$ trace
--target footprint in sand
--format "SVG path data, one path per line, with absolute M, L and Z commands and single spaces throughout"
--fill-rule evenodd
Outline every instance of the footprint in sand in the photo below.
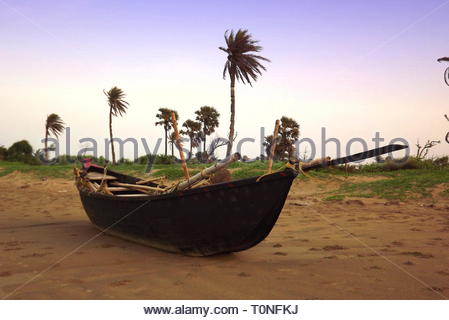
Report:
M 24 255 L 20 256 L 23 258 L 36 257 L 41 257 L 52 254 L 54 253 L 31 253 L 33 254 Z
M 326 251 L 340 250 L 344 250 L 347 249 L 339 245 L 331 245 L 329 246 L 324 246 L 322 249 Z
M 131 280 L 120 280 L 118 281 L 112 282 L 110 285 L 110 286 L 115 287 L 117 287 L 125 285 L 131 282 Z
M 416 264 L 411 261 L 406 261 L 402 264 L 410 266 L 412 266 Z
M 278 243 L 277 243 L 273 245 L 273 247 L 278 248 L 278 247 L 282 247 L 282 245 Z
M 385 206 L 398 205 L 400 205 L 400 202 L 395 200 L 390 200 L 392 201 L 388 201 L 384 203 Z
M 438 287 L 434 286 L 430 288 L 427 289 L 433 291 L 442 292 L 447 289 L 449 289 L 448 287 Z
M 442 270 L 435 273 L 446 276 L 449 276 L 449 271 L 443 270 Z
M 242 272 L 237 275 L 240 277 L 250 277 L 250 275 L 244 272 Z
M 277 255 L 284 256 L 288 255 L 288 253 L 282 252 L 275 252 L 274 255 Z
M 370 266 L 369 269 L 377 270 L 381 270 L 382 268 L 376 265 L 372 266 Z
M 406 255 L 422 258 L 433 258 L 433 255 L 431 254 L 425 254 L 418 251 L 414 251 L 412 252 L 403 252 L 400 254 L 405 255 Z
M 393 245 L 396 246 L 403 246 L 403 243 L 398 241 L 394 241 L 390 243 Z
M 0 277 L 8 277 L 12 275 L 13 274 L 9 271 L 2 271 L 4 272 L 0 272 Z
M 363 206 L 366 204 L 363 201 L 359 200 L 347 200 L 345 203 L 348 205 L 356 205 Z

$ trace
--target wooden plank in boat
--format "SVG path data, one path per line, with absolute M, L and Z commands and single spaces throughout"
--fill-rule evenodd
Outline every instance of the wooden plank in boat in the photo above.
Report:
M 95 172 L 88 172 L 86 176 L 89 180 L 100 180 L 100 182 L 103 178 L 106 180 L 117 180 L 117 178 L 113 176 L 107 175 L 104 177 L 104 174 L 99 173 Z
M 130 188 L 122 187 L 108 187 L 108 190 L 112 192 L 127 191 L 137 191 L 135 190 L 130 190 Z M 141 193 L 144 194 L 146 193 Z
M 150 195 L 147 194 L 142 193 L 138 194 L 122 194 L 116 195 L 114 196 L 121 197 L 145 197 Z

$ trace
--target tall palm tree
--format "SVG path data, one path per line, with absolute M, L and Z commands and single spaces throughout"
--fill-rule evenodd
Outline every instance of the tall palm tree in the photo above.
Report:
M 181 134 L 186 135 L 189 137 L 190 141 L 189 158 L 187 159 L 191 160 L 192 154 L 193 147 L 197 147 L 199 145 L 200 139 L 201 123 L 188 119 L 183 124 L 184 129 L 181 130 Z
M 195 112 L 196 116 L 196 120 L 200 122 L 202 126 L 202 137 L 204 146 L 203 151 L 206 151 L 206 140 L 207 136 L 215 132 L 215 128 L 219 127 L 219 121 L 218 119 L 220 115 L 217 110 L 213 107 L 207 106 L 203 106 Z
M 107 98 L 110 109 L 109 112 L 109 120 L 110 138 L 111 148 L 112 152 L 113 164 L 117 164 L 116 163 L 115 151 L 113 142 L 112 121 L 112 116 L 119 116 L 117 115 L 123 116 L 126 112 L 128 104 L 124 99 L 126 95 L 125 94 L 122 89 L 115 86 L 108 91 L 103 90 L 103 91 Z
M 155 116 L 160 120 L 155 123 L 155 125 L 162 125 L 164 129 L 165 133 L 165 156 L 167 156 L 168 133 L 168 131 L 172 128 L 172 124 L 171 113 L 174 112 L 176 120 L 180 119 L 179 118 L 177 111 L 166 108 L 160 108 L 158 111 L 160 112 Z
M 449 69 L 448 67 L 445 71 L 444 75 L 444 79 L 445 83 L 449 86 Z M 439 62 L 449 62 L 449 57 L 443 57 L 436 60 Z
M 265 61 L 269 62 L 270 60 L 259 55 L 253 54 L 261 51 L 262 47 L 258 45 L 258 41 L 252 39 L 252 35 L 247 30 L 239 29 L 235 34 L 233 30 L 229 33 L 226 31 L 224 36 L 226 44 L 226 47 L 219 47 L 219 49 L 227 53 L 227 60 L 224 67 L 223 74 L 223 78 L 225 78 L 228 72 L 230 79 L 231 113 L 230 123 L 229 142 L 227 149 L 227 157 L 231 154 L 234 139 L 235 111 L 235 81 L 237 80 L 242 82 L 243 84 L 248 83 L 252 86 L 252 81 L 257 81 L 258 76 L 262 74 L 262 70 L 267 70 L 259 61 Z
M 64 123 L 60 116 L 54 113 L 53 113 L 49 115 L 48 115 L 46 120 L 45 129 L 45 159 L 48 160 L 48 137 L 52 134 L 57 138 L 64 130 Z

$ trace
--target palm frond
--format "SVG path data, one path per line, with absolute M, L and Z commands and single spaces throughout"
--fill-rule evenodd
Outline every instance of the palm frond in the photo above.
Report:
M 108 104 L 109 104 L 112 115 L 117 116 L 119 115 L 122 116 L 126 113 L 129 103 L 126 101 L 124 99 L 126 95 L 123 91 L 123 90 L 115 86 L 108 91 L 103 90 L 103 91 L 106 96 L 108 100 Z
M 59 115 L 53 113 L 48 116 L 47 115 L 46 124 L 46 131 L 47 133 L 51 133 L 56 137 L 58 137 L 64 130 L 64 126 L 65 124 Z
M 252 85 L 252 81 L 257 81 L 258 76 L 262 74 L 262 70 L 266 71 L 265 66 L 260 61 L 271 62 L 268 58 L 255 54 L 261 51 L 262 47 L 258 45 L 259 41 L 252 39 L 252 35 L 246 30 L 240 29 L 236 32 L 227 30 L 224 35 L 226 44 L 226 47 L 219 47 L 219 49 L 227 53 L 228 55 L 223 71 L 223 78 L 225 78 L 227 73 L 231 78 L 234 77 L 239 81 Z

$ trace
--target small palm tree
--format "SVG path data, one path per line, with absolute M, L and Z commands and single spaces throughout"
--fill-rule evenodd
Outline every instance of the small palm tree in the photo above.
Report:
M 160 120 L 155 123 L 155 125 L 162 125 L 164 129 L 165 133 L 165 156 L 167 156 L 168 133 L 168 131 L 172 128 L 172 124 L 171 113 L 174 112 L 176 120 L 180 119 L 179 118 L 177 111 L 166 108 L 160 108 L 158 111 L 160 112 L 155 116 Z
M 300 127 L 297 121 L 291 118 L 284 116 L 281 119 L 281 123 L 279 129 L 278 135 L 273 139 L 273 135 L 266 136 L 263 144 L 266 148 L 266 152 L 269 157 L 271 151 L 271 147 L 274 141 L 276 145 L 275 150 L 273 155 L 272 155 L 274 159 L 281 160 L 287 160 L 292 157 L 295 150 L 295 144 L 298 139 L 300 131 L 299 130 Z M 286 155 L 289 157 L 286 159 Z
M 110 138 L 111 148 L 112 152 L 113 164 L 117 164 L 116 163 L 115 151 L 113 142 L 112 121 L 112 116 L 119 116 L 117 115 L 123 116 L 126 112 L 127 108 L 129 104 L 124 99 L 126 95 L 125 94 L 122 89 L 115 86 L 108 91 L 103 90 L 103 91 L 107 98 L 110 109 L 109 112 L 109 120 Z
M 201 123 L 188 119 L 190 120 L 186 120 L 183 124 L 183 127 L 185 127 L 180 133 L 189 137 L 190 141 L 189 157 L 188 159 L 190 160 L 192 156 L 192 151 L 194 147 L 198 147 L 201 140 L 200 135 L 201 127 Z
M 226 30 L 224 37 L 225 37 L 226 47 L 219 47 L 219 49 L 227 53 L 227 60 L 224 67 L 223 74 L 223 78 L 225 78 L 228 72 L 230 79 L 231 111 L 229 141 L 227 148 L 227 156 L 229 156 L 232 150 L 233 142 L 235 138 L 234 130 L 235 122 L 235 81 L 237 80 L 242 82 L 243 84 L 248 83 L 252 86 L 252 81 L 256 81 L 258 76 L 262 74 L 262 70 L 267 70 L 259 61 L 265 61 L 269 62 L 270 60 L 259 55 L 253 54 L 261 51 L 262 47 L 258 45 L 258 41 L 252 39 L 251 34 L 246 30 L 239 29 L 235 34 L 233 30 L 229 33 Z
M 204 106 L 195 112 L 196 116 L 196 120 L 202 124 L 202 137 L 204 146 L 202 151 L 206 151 L 206 138 L 210 135 L 215 132 L 215 128 L 219 127 L 219 121 L 218 119 L 220 115 L 216 109 L 212 107 L 208 106 Z
M 48 137 L 52 134 L 57 138 L 64 130 L 64 123 L 59 115 L 53 113 L 49 115 L 48 115 L 46 120 L 45 129 L 45 159 L 48 160 Z
M 177 142 L 176 136 L 175 132 L 172 132 L 169 136 L 168 143 L 170 144 L 171 148 L 171 154 L 173 158 L 174 156 L 174 147 Z

